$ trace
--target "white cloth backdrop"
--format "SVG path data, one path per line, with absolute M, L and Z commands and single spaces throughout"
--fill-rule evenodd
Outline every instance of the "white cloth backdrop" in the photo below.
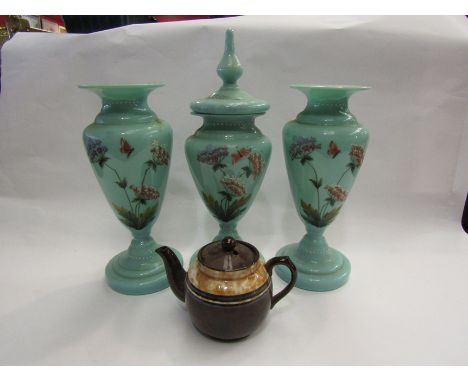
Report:
M 247 17 L 133 26 L 86 35 L 19 33 L 2 48 L 2 89 L 0 103 L 0 364 L 426 364 L 468 364 L 468 238 L 459 223 L 468 182 L 468 20 L 461 17 Z M 152 234 L 159 242 L 177 246 L 187 261 L 193 251 L 213 238 L 218 228 L 202 203 L 191 178 L 183 151 L 184 140 L 201 125 L 201 119 L 190 114 L 189 102 L 209 94 L 221 85 L 215 70 L 223 51 L 225 28 L 234 27 L 237 53 L 245 70 L 239 84 L 252 95 L 271 101 L 271 110 L 256 123 L 273 141 L 272 160 L 257 199 L 239 226 L 239 232 L 269 259 L 284 244 L 299 240 L 305 231 L 294 209 L 283 159 L 280 129 L 306 105 L 304 95 L 287 87 L 292 83 L 369 85 L 373 89 L 353 96 L 350 109 L 370 129 L 371 139 L 367 156 L 352 193 L 340 216 L 327 231 L 328 243 L 344 252 L 353 264 L 350 282 L 340 290 L 318 294 L 296 289 L 272 310 L 264 326 L 245 341 L 225 344 L 206 339 L 193 329 L 186 311 L 169 290 L 148 296 L 132 297 L 116 294 L 105 285 L 103 271 L 108 260 L 129 244 L 130 235 L 113 214 L 95 180 L 80 140 L 83 128 L 92 121 L 100 106 L 97 96 L 77 88 L 80 83 L 122 83 L 160 81 L 168 84 L 151 95 L 150 104 L 160 117 L 171 122 L 174 132 L 173 159 L 165 202 Z M 274 276 L 276 290 L 285 284 Z

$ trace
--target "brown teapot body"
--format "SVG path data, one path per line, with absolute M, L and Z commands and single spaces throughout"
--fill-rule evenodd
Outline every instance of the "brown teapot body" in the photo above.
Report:
M 155 251 L 163 257 L 170 287 L 179 299 L 185 302 L 193 323 L 200 332 L 211 337 L 223 340 L 233 340 L 245 337 L 252 333 L 263 321 L 271 308 L 292 289 L 296 280 L 296 270 L 294 265 L 288 257 L 276 257 L 264 263 L 255 247 L 245 242 L 237 241 L 229 237 L 220 241 L 208 244 L 200 250 L 197 257 L 191 264 L 188 272 L 185 272 L 175 254 L 167 247 L 161 247 Z M 278 294 L 273 295 L 271 275 L 274 265 L 283 265 L 289 268 L 292 275 L 290 283 Z

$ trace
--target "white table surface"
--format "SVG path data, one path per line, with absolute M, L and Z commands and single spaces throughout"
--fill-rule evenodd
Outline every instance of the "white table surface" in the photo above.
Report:
M 289 364 L 313 365 L 362 364 L 468 364 L 468 236 L 461 230 L 460 219 L 468 182 L 467 93 L 468 77 L 468 22 L 462 17 L 243 17 L 230 19 L 132 26 L 90 35 L 19 34 L 2 49 L 2 89 L 0 103 L 0 364 L 256 365 Z M 76 88 L 77 83 L 162 81 L 168 84 L 149 99 L 154 110 L 174 128 L 173 159 L 167 193 L 160 218 L 152 231 L 156 240 L 179 248 L 187 262 L 192 252 L 213 237 L 218 229 L 198 196 L 183 155 L 183 141 L 200 126 L 200 118 L 190 115 L 189 101 L 208 95 L 220 85 L 214 70 L 223 51 L 224 28 L 235 27 L 238 54 L 245 71 L 239 84 L 253 95 L 271 101 L 271 109 L 257 124 L 272 139 L 274 149 L 269 169 L 254 205 L 239 225 L 239 232 L 269 259 L 284 244 L 299 240 L 304 233 L 290 196 L 281 148 L 281 126 L 300 111 L 306 99 L 286 86 L 294 82 L 363 84 L 374 87 L 370 92 L 359 94 L 351 103 L 352 112 L 371 130 L 371 140 L 366 160 L 343 212 L 325 233 L 329 243 L 347 255 L 353 265 L 349 284 L 333 292 L 317 293 L 295 289 L 273 309 L 262 327 L 246 340 L 234 343 L 215 342 L 199 334 L 192 326 L 188 314 L 170 290 L 139 297 L 119 295 L 106 287 L 103 271 L 108 260 L 128 245 L 130 236 L 113 215 L 91 172 L 81 141 L 81 131 L 92 120 L 100 105 L 96 97 Z M 275 290 L 285 284 L 274 275 Z

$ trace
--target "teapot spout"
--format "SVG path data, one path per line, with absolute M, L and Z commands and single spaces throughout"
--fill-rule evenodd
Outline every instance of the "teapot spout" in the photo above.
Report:
M 178 298 L 183 302 L 185 302 L 185 283 L 186 273 L 183 268 L 181 263 L 175 254 L 168 246 L 163 246 L 156 249 L 156 253 L 158 253 L 163 259 L 170 288 L 176 296 Z

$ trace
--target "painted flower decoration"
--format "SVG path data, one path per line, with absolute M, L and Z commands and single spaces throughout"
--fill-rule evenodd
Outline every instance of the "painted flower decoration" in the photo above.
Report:
M 86 137 L 86 148 L 89 159 L 91 163 L 98 163 L 101 168 L 104 164 L 109 158 L 105 156 L 106 152 L 108 151 L 107 147 L 103 144 L 101 140 L 89 137 Z
M 239 197 L 245 195 L 246 192 L 245 187 L 241 180 L 235 177 L 231 176 L 225 176 L 221 181 L 221 182 L 226 188 L 228 190 L 235 195 Z
M 157 140 L 153 141 L 152 146 L 150 151 L 152 154 L 152 158 L 144 163 L 150 168 L 156 171 L 158 166 L 164 165 L 168 165 L 169 163 L 169 154 L 165 146 L 158 141 Z
M 291 145 L 289 150 L 289 154 L 292 160 L 297 159 L 301 159 L 301 161 L 307 160 L 311 160 L 309 154 L 316 150 L 321 148 L 321 144 L 318 144 L 314 137 L 295 137 L 295 142 Z
M 347 195 L 347 191 L 342 187 L 338 185 L 329 185 L 325 187 L 327 191 L 331 200 L 334 202 L 344 202 L 346 199 Z
M 355 144 L 353 144 L 349 153 L 350 156 L 353 164 L 357 167 L 361 167 L 364 157 L 364 152 L 365 154 L 364 148 L 363 146 Z
M 254 178 L 257 178 L 262 172 L 263 167 L 262 158 L 260 154 L 258 153 L 254 153 L 249 155 L 248 159 L 250 163 L 252 170 L 252 174 Z
M 157 199 L 160 195 L 159 191 L 155 188 L 151 186 L 142 185 L 141 188 L 139 188 L 131 184 L 130 189 L 134 192 L 135 196 L 135 200 L 136 199 L 141 202 L 142 201 L 153 200 Z
M 197 160 L 203 163 L 210 165 L 216 165 L 220 163 L 229 153 L 228 152 L 228 148 L 224 146 L 222 147 L 212 148 L 211 146 L 207 146 L 206 149 L 200 152 L 197 157 Z
M 159 141 L 155 140 L 152 144 L 151 152 L 153 157 L 153 159 L 157 165 L 168 165 L 169 163 L 169 155 L 165 145 L 161 144 Z

